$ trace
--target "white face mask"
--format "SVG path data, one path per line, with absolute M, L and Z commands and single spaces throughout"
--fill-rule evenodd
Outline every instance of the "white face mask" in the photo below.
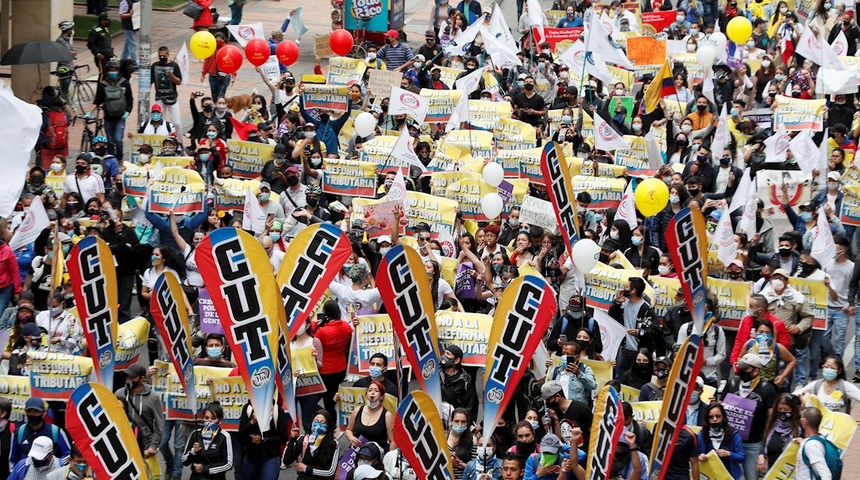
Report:
M 615 92 L 615 94 L 620 96 L 623 95 L 624 95 L 624 89 L 616 89 Z
M 776 291 L 781 291 L 785 288 L 785 284 L 782 280 L 778 279 L 773 279 L 771 282 L 772 288 Z
M 51 164 L 50 168 L 54 173 L 58 173 L 62 171 L 63 171 L 63 165 L 61 164 Z
M 692 131 L 692 127 L 689 125 L 682 125 L 681 128 L 682 132 L 686 134 L 691 132 Z
M 144 164 L 149 163 L 150 159 L 150 155 L 142 153 L 138 155 L 138 157 L 139 163 Z
M 836 181 L 828 181 L 827 184 L 828 188 L 834 190 L 839 188 L 840 184 L 840 182 Z
M 686 48 L 688 52 L 694 52 L 696 49 L 696 45 L 694 44 L 687 44 Z
M 307 326 L 307 324 L 306 323 L 301 325 L 297 332 L 297 335 L 302 335 L 306 332 Z
M 661 265 L 659 267 L 658 265 L 658 270 L 659 274 L 664 275 L 668 274 L 669 272 L 669 267 Z
M 768 68 L 771 64 L 771 61 L 769 60 L 764 60 L 761 62 L 761 66 L 764 68 Z

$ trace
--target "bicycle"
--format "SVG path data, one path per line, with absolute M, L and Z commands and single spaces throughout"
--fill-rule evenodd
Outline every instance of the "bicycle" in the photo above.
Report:
M 94 116 L 89 117 L 82 115 L 76 115 L 73 120 L 82 119 L 84 122 L 84 126 L 81 139 L 80 153 L 89 153 L 92 146 L 92 139 L 99 135 L 104 133 L 104 123 L 103 119 L 100 115 L 101 107 L 97 107 Z M 95 128 L 90 128 L 92 124 Z
M 85 67 L 88 74 L 91 67 L 86 64 L 76 66 L 67 72 L 55 71 L 49 72 L 61 79 L 67 78 L 71 76 L 72 80 L 67 97 L 60 88 L 60 94 L 71 108 L 77 117 L 80 112 L 86 112 L 86 106 L 90 105 L 95 96 L 93 88 L 89 81 L 81 79 L 77 74 L 77 70 Z
M 374 45 L 365 39 L 366 31 L 366 23 L 373 17 L 361 17 L 357 19 L 358 23 L 354 33 L 354 46 L 346 56 L 350 58 L 359 59 L 365 59 L 367 56 L 367 49 Z

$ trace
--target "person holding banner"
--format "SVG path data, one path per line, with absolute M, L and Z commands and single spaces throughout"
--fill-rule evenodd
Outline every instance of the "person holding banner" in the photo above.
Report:
M 71 453 L 70 443 L 66 434 L 61 428 L 46 421 L 47 411 L 44 400 L 37 397 L 30 397 L 23 406 L 27 425 L 22 425 L 17 428 L 12 438 L 10 454 L 8 458 L 10 466 L 16 465 L 19 461 L 24 461 L 36 445 L 37 440 L 42 437 L 51 441 L 50 450 L 56 459 L 66 462 Z M 39 460 L 46 458 L 42 456 Z
M 707 406 L 707 420 L 696 437 L 699 450 L 699 462 L 708 462 L 708 452 L 715 451 L 720 460 L 729 472 L 734 480 L 740 480 L 743 473 L 742 466 L 745 456 L 740 433 L 729 425 L 726 411 L 721 404 L 714 402 Z
M 860 388 L 853 384 L 846 381 L 842 357 L 837 355 L 831 355 L 826 357 L 822 365 L 822 378 L 795 391 L 794 394 L 802 399 L 807 395 L 815 395 L 823 406 L 832 411 L 850 414 L 852 402 L 860 402 Z
M 191 467 L 191 480 L 226 480 L 226 473 L 233 468 L 233 460 L 232 441 L 229 434 L 220 429 L 220 423 L 223 419 L 223 409 L 217 401 L 209 404 L 203 409 L 203 427 L 192 432 L 188 439 L 188 443 L 183 454 L 183 464 Z
M 282 464 L 288 466 L 294 464 L 298 480 L 333 480 L 338 466 L 339 452 L 339 447 L 333 432 L 336 426 L 331 415 L 325 410 L 318 410 L 313 418 L 310 433 L 300 436 L 298 428 L 294 426 L 291 433 L 291 437 L 283 453 Z

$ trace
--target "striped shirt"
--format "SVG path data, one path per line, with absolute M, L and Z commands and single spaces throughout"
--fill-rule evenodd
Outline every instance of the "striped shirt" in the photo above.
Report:
M 389 70 L 397 69 L 408 61 L 414 59 L 414 54 L 409 46 L 409 45 L 399 41 L 397 45 L 385 45 L 378 51 L 377 58 L 384 60 Z

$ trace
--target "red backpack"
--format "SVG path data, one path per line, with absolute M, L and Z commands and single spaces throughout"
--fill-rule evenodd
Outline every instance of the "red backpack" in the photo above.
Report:
M 44 139 L 44 147 L 51 150 L 60 150 L 68 147 L 68 122 L 64 111 L 47 111 L 48 122 Z

